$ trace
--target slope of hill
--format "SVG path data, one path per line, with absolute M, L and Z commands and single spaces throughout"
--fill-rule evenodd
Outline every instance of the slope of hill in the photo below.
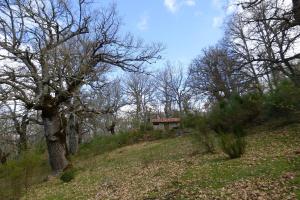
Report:
M 24 199 L 45 199 L 49 200 L 64 199 L 169 199 L 269 199 L 276 200 L 300 198 L 300 155 L 296 153 L 300 148 L 300 124 L 288 126 L 271 131 L 264 127 L 255 128 L 247 138 L 248 143 L 246 152 L 242 158 L 230 160 L 220 150 L 215 154 L 204 154 L 199 146 L 193 142 L 192 136 L 185 136 L 151 142 L 147 142 L 121 148 L 108 153 L 84 159 L 74 159 L 74 163 L 78 170 L 75 179 L 68 183 L 64 183 L 57 179 L 53 179 L 31 188 L 24 197 Z

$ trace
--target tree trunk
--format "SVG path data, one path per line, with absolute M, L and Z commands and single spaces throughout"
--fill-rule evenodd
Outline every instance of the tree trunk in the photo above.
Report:
M 80 131 L 79 131 L 78 140 L 78 144 L 82 144 L 83 140 L 83 130 L 81 128 L 80 124 L 78 124 L 79 128 L 78 126 L 79 130 L 82 130 Z
M 48 153 L 50 165 L 54 174 L 57 174 L 63 171 L 68 165 L 66 146 L 66 137 L 64 125 L 63 121 L 60 116 L 58 110 L 57 110 L 53 108 L 50 110 L 51 109 L 43 110 L 42 113 L 42 117 L 44 125 L 44 130 L 48 151 Z
M 266 73 L 267 80 L 269 88 L 271 92 L 275 90 L 274 89 L 271 79 L 271 78 L 269 73 Z
M 29 123 L 28 116 L 26 113 L 22 118 L 20 126 L 18 130 L 18 132 L 20 139 L 19 137 L 19 141 L 18 148 L 20 154 L 21 152 L 22 151 L 26 151 L 28 147 L 27 142 L 27 128 Z
M 5 154 L 0 148 L 0 162 L 1 164 L 5 164 L 7 162 L 7 158 L 9 155 L 9 153 L 7 153 Z
M 183 115 L 182 102 L 180 99 L 178 102 L 179 111 L 180 113 L 180 117 L 184 116 Z
M 77 153 L 78 149 L 78 145 L 79 129 L 79 125 L 78 120 L 75 114 L 71 113 L 68 122 L 68 136 L 69 142 L 68 149 L 70 154 L 75 155 Z
M 115 133 L 115 126 L 116 126 L 115 122 L 112 122 L 111 126 L 110 127 L 110 131 L 111 135 L 114 135 Z
M 19 135 L 20 139 L 19 137 L 18 148 L 18 152 L 21 153 L 22 151 L 26 151 L 27 149 L 27 140 L 26 131 L 27 127 L 24 131 L 19 132 Z

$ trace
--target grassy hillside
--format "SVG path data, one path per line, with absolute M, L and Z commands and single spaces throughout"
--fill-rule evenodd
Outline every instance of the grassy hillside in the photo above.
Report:
M 300 149 L 300 124 L 269 130 L 265 127 L 254 128 L 247 137 L 248 147 L 242 158 L 230 160 L 220 150 L 215 154 L 204 154 L 198 144 L 194 142 L 192 136 L 186 136 L 132 145 L 99 155 L 83 158 L 74 158 L 74 163 L 77 168 L 75 179 L 68 183 L 64 183 L 60 180 L 55 178 L 29 189 L 23 199 L 45 199 L 49 200 L 64 199 L 180 199 L 279 199 L 300 199 L 300 156 L 295 152 Z

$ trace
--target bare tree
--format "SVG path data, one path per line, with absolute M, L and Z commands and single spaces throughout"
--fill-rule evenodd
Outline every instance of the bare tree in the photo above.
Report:
M 157 97 L 162 104 L 164 105 L 164 112 L 166 117 L 171 117 L 172 113 L 172 102 L 173 104 L 172 94 L 171 87 L 170 89 L 171 80 L 172 74 L 171 76 L 172 70 L 170 67 L 171 66 L 167 66 L 158 72 L 155 78 L 156 78 L 157 82 L 157 91 L 156 93 Z
M 90 91 L 93 93 L 94 98 L 90 98 L 89 100 L 89 104 L 97 110 L 101 110 L 102 111 L 102 115 L 96 116 L 101 119 L 99 120 L 101 123 L 97 125 L 99 125 L 107 131 L 111 133 L 112 135 L 115 134 L 115 130 L 118 123 L 118 116 L 121 108 L 128 104 L 127 103 L 124 98 L 124 93 L 125 93 L 121 84 L 121 80 L 117 79 L 114 80 L 109 82 L 104 85 L 103 86 L 101 90 L 94 90 Z
M 0 84 L 6 89 L 11 91 L 11 98 L 22 101 L 27 109 L 41 110 L 50 163 L 53 172 L 57 173 L 66 168 L 69 162 L 66 157 L 66 121 L 63 112 L 78 89 L 100 72 L 106 67 L 118 67 L 130 71 L 138 71 L 145 62 L 151 62 L 159 58 L 158 54 L 161 50 L 161 45 L 156 45 L 146 46 L 140 41 L 136 41 L 130 34 L 122 38 L 119 33 L 120 24 L 114 8 L 102 10 L 97 10 L 96 14 L 89 14 L 88 5 L 82 0 L 71 5 L 67 1 L 55 0 L 38 1 L 30 0 L 5 0 L 0 3 L 0 35 L 1 39 L 0 44 L 1 51 L 0 59 L 5 60 L 0 69 Z
M 203 50 L 203 54 L 198 57 L 199 58 L 194 59 L 189 69 L 189 85 L 196 94 L 208 96 L 213 98 L 219 101 L 229 98 L 233 93 L 240 93 L 245 92 L 247 81 L 244 76 L 239 69 L 239 64 L 233 55 L 227 49 L 222 46 L 216 46 Z
M 8 95 L 5 91 L 1 89 L 1 93 L 0 97 L 1 101 L 0 103 L 1 115 L 1 120 L 5 121 L 7 122 L 5 123 L 10 125 L 4 130 L 2 130 L 8 134 L 11 134 L 14 139 L 17 142 L 18 152 L 19 153 L 23 152 L 21 151 L 26 151 L 28 147 L 28 129 L 31 124 L 37 124 L 41 125 L 42 123 L 38 118 L 38 116 L 30 110 L 29 110 L 25 107 L 24 106 L 23 102 L 15 100 L 16 99 L 10 99 Z
M 250 35 L 253 30 L 251 29 L 247 29 L 244 25 L 242 18 L 239 14 L 235 14 L 228 23 L 226 31 L 227 42 L 229 46 L 230 49 L 235 53 L 237 58 L 239 59 L 240 63 L 243 68 L 245 75 L 252 79 L 254 83 L 254 88 L 261 94 L 263 93 L 263 89 L 262 84 L 260 80 L 264 75 L 265 71 L 258 67 L 255 62 L 252 62 L 252 56 L 253 54 L 256 50 L 256 48 L 252 46 L 252 42 L 246 38 L 249 33 Z
M 109 111 L 105 116 L 104 114 L 105 122 L 105 126 L 108 132 L 109 131 L 113 136 L 115 133 L 115 129 L 117 125 L 118 121 L 118 116 L 121 108 L 128 104 L 127 103 L 124 98 L 124 95 L 123 88 L 121 85 L 121 81 L 119 80 L 115 80 L 109 84 L 106 90 L 105 89 L 102 95 L 105 103 L 103 104 L 106 108 L 103 109 L 105 110 L 109 110 Z
M 166 117 L 170 117 L 172 112 L 174 111 L 175 107 L 179 110 L 180 114 L 181 115 L 189 109 L 190 89 L 187 84 L 187 80 L 188 78 L 181 65 L 172 64 L 171 62 L 167 62 L 165 68 L 158 72 L 156 77 L 157 83 L 157 95 L 160 101 L 164 106 L 164 110 Z
M 170 63 L 167 64 L 170 70 L 171 68 L 172 70 L 170 74 L 171 75 L 170 80 L 169 87 L 170 87 L 173 100 L 175 101 L 178 107 L 181 116 L 183 114 L 184 110 L 186 110 L 188 107 L 188 102 L 190 89 L 188 86 L 187 81 L 188 77 L 186 75 L 183 70 L 183 68 L 181 65 L 177 66 L 175 66 Z
M 242 39 L 251 44 L 252 51 L 250 58 L 248 56 L 249 64 L 254 63 L 261 68 L 266 75 L 272 75 L 272 79 L 276 82 L 278 74 L 288 77 L 297 85 L 300 85 L 300 70 L 296 67 L 296 63 L 300 58 L 299 50 L 297 50 L 297 46 L 300 40 L 300 27 L 293 24 L 294 16 L 292 12 L 292 5 L 289 5 L 286 0 L 277 0 L 273 1 L 265 0 L 263 1 L 259 1 L 245 8 L 242 12 L 238 13 L 239 17 L 233 21 L 234 25 L 241 27 L 245 30 L 244 35 L 238 34 L 238 39 Z M 245 49 L 245 44 L 240 45 L 239 40 L 233 39 L 234 46 L 240 46 L 235 49 Z M 247 53 L 243 55 L 247 58 Z
M 27 149 L 28 144 L 27 139 L 27 130 L 29 123 L 29 111 L 23 108 L 23 109 L 19 107 L 16 101 L 14 101 L 10 103 L 5 102 L 4 104 L 8 112 L 6 116 L 3 115 L 1 116 L 12 120 L 15 130 L 19 138 L 18 141 L 18 149 L 19 153 Z
M 135 106 L 134 110 L 135 120 L 138 126 L 142 123 L 146 123 L 148 120 L 150 111 L 153 106 L 155 99 L 154 93 L 155 91 L 155 85 L 153 81 L 154 81 L 149 75 L 138 73 L 133 73 L 135 74 L 130 74 L 125 82 L 126 91 L 126 95 L 128 98 L 128 102 L 129 104 Z
M 273 16 L 267 19 L 270 20 L 283 20 L 290 24 L 292 26 L 300 25 L 300 1 L 298 0 L 292 0 L 292 3 L 291 9 L 286 10 L 285 14 L 281 16 Z M 267 3 L 269 1 L 267 0 L 241 0 L 236 4 L 241 5 L 245 9 L 247 9 L 255 7 L 261 4 Z M 289 17 L 292 13 L 294 20 L 295 21 L 290 21 Z M 291 2 L 291 1 L 282 0 L 276 2 L 282 2 L 287 3 Z

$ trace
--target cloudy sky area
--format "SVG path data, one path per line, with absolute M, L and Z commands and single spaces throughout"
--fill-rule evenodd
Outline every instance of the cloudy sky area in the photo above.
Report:
M 215 44 L 223 36 L 222 25 L 227 12 L 225 8 L 226 0 L 116 0 L 114 1 L 108 0 L 103 1 L 108 4 L 116 2 L 119 13 L 123 20 L 123 30 L 131 32 L 138 37 L 142 38 L 147 42 L 162 42 L 166 47 L 166 49 L 162 55 L 165 60 L 169 60 L 175 62 L 179 61 L 186 66 L 190 63 L 193 58 L 200 54 L 202 48 Z M 161 61 L 156 65 L 162 65 Z

